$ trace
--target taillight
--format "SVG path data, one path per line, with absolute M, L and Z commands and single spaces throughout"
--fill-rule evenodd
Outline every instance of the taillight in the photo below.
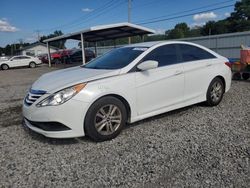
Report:
M 232 66 L 233 65 L 229 62 L 225 62 L 225 66 L 226 64 L 230 69 Z

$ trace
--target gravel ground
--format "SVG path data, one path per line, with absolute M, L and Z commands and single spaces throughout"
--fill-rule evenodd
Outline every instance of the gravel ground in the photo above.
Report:
M 250 82 L 233 81 L 231 90 L 225 94 L 223 101 L 216 107 L 206 107 L 202 105 L 195 105 L 147 119 L 127 126 L 120 136 L 113 140 L 101 143 L 94 143 L 87 138 L 67 139 L 49 139 L 21 127 L 21 101 L 30 85 L 35 80 L 42 74 L 51 70 L 45 67 L 33 69 L 19 69 L 0 72 L 0 164 L 0 187 L 119 187 L 238 187 L 250 187 Z

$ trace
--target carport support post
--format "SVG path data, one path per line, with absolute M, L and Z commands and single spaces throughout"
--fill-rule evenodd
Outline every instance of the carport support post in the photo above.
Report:
M 141 41 L 144 42 L 144 35 L 139 36 L 141 37 Z
M 97 42 L 95 42 L 95 55 L 97 58 Z
M 85 63 L 85 53 L 84 42 L 83 33 L 81 33 L 81 41 L 82 55 L 82 62 L 84 66 Z
M 50 68 L 51 66 L 51 55 L 50 51 L 49 42 L 47 42 L 48 58 L 49 66 Z

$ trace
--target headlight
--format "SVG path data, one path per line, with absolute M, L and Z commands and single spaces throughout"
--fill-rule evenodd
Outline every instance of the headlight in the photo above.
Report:
M 36 105 L 37 107 L 50 106 L 54 106 L 59 105 L 64 103 L 70 99 L 82 90 L 86 85 L 86 83 L 83 83 L 76 85 L 62 90 L 55 93 L 49 96 L 40 102 Z

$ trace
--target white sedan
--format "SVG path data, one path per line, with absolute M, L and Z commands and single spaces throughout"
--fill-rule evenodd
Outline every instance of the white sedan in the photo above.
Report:
M 169 111 L 205 101 L 208 106 L 214 106 L 219 104 L 222 99 L 224 93 L 229 90 L 231 83 L 231 71 L 229 66 L 228 59 L 202 46 L 196 44 L 178 41 L 166 42 L 152 42 L 135 44 L 113 50 L 106 54 L 93 60 L 86 65 L 48 73 L 39 78 L 32 86 L 24 100 L 23 108 L 24 124 L 34 131 L 49 137 L 59 138 L 78 137 L 86 135 L 96 141 L 102 141 L 111 139 L 115 137 L 119 134 L 126 123 L 131 123 Z
M 36 57 L 28 56 L 24 55 L 20 55 L 18 56 L 14 56 L 11 58 L 5 61 L 1 61 L 0 64 L 0 66 L 2 70 L 6 70 L 10 68 L 19 67 L 27 66 L 31 68 L 35 68 L 37 65 L 43 63 Z

